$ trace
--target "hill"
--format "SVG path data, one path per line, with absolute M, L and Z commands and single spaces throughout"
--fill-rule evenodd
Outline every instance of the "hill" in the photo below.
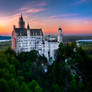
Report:
M 63 41 L 66 42 L 73 42 L 77 40 L 83 40 L 92 39 L 92 36 L 87 36 L 83 35 L 85 36 L 78 35 L 80 36 L 76 35 L 64 35 L 63 37 Z
M 10 40 L 11 38 L 11 36 L 0 36 L 0 40 Z

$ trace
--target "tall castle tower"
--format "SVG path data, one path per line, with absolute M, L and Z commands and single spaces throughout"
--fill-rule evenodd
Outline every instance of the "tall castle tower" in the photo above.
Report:
M 58 30 L 58 40 L 59 44 L 61 42 L 63 42 L 63 38 L 62 29 L 60 27 Z
M 19 28 L 25 28 L 25 23 L 23 19 L 22 14 L 21 13 L 21 17 L 19 19 Z

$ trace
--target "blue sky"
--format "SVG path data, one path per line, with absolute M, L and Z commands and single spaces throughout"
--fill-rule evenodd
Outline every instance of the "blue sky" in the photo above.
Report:
M 43 12 L 41 13 L 45 16 L 51 15 L 51 16 L 55 15 L 53 16 L 60 14 L 74 14 L 79 15 L 83 17 L 91 17 L 92 15 L 92 9 L 91 11 L 92 7 L 92 0 L 0 0 L 1 1 L 0 4 L 0 11 L 2 14 L 0 15 L 10 15 L 20 12 L 19 9 L 24 7 L 28 5 L 31 7 L 31 6 L 32 5 L 32 7 L 39 8 L 33 3 L 40 3 L 43 2 L 47 4 L 43 6 L 39 6 L 39 7 L 47 9 Z M 32 2 L 34 5 L 31 4 Z
M 52 28 L 55 24 L 61 25 L 59 24 L 62 23 L 60 24 L 64 25 L 64 29 L 67 30 L 69 27 L 70 29 L 68 30 L 74 30 L 74 25 L 76 28 L 79 27 L 78 29 L 82 30 L 86 29 L 87 30 L 84 32 L 88 33 L 86 31 L 89 30 L 90 30 L 89 33 L 92 33 L 92 27 L 91 29 L 92 19 L 92 0 L 0 0 L 0 17 L 1 21 L 3 18 L 5 22 L 5 19 L 10 20 L 11 16 L 13 19 L 13 17 L 18 16 L 22 13 L 25 16 L 32 16 L 28 19 L 27 18 L 24 20 L 28 21 L 27 20 L 31 20 L 31 18 L 34 20 L 35 21 L 39 22 L 39 18 L 41 22 L 44 22 L 44 24 L 39 25 L 36 27 L 41 27 L 41 25 L 43 29 L 44 28 L 43 25 L 47 25 L 48 29 L 50 26 L 49 26 L 50 24 Z M 84 26 L 86 25 L 87 26 L 83 29 L 80 28 Z M 70 26 L 69 21 L 72 22 Z M 82 24 L 83 22 L 84 24 L 80 26 L 79 24 Z M 65 28 L 65 24 L 66 26 L 68 28 Z M 47 23 L 50 23 L 48 26 Z M 50 28 L 50 30 L 54 30 L 52 29 Z M 61 20 L 63 22 L 60 22 Z M 56 30 L 55 28 L 54 32 Z M 53 23 L 50 22 L 52 21 Z M 32 26 L 35 27 L 37 26 Z M 35 24 L 37 24 L 36 22 Z M 66 32 L 67 34 L 67 31 Z

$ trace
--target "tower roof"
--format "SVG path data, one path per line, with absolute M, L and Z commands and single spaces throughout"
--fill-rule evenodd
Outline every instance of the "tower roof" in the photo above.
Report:
M 62 30 L 62 28 L 59 28 L 59 30 Z
M 23 18 L 22 13 L 20 19 L 23 20 Z
M 27 29 L 30 29 L 29 22 L 27 25 Z
M 23 21 L 22 13 L 19 19 L 19 26 L 20 28 L 24 28 L 25 24 L 24 19 Z

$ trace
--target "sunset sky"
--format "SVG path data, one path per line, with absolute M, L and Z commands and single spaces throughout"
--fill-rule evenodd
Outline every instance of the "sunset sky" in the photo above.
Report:
M 15 26 L 18 27 L 18 23 L 19 17 L 21 14 L 22 13 L 24 19 L 27 25 L 27 23 L 29 23 L 31 28 L 42 28 L 44 33 L 46 34 L 50 33 L 51 34 L 57 34 L 57 31 L 60 26 L 63 30 L 63 33 L 66 34 L 92 34 L 92 0 L 0 0 L 0 35 L 11 35 L 12 29 L 13 31 L 13 25 L 17 25 Z

